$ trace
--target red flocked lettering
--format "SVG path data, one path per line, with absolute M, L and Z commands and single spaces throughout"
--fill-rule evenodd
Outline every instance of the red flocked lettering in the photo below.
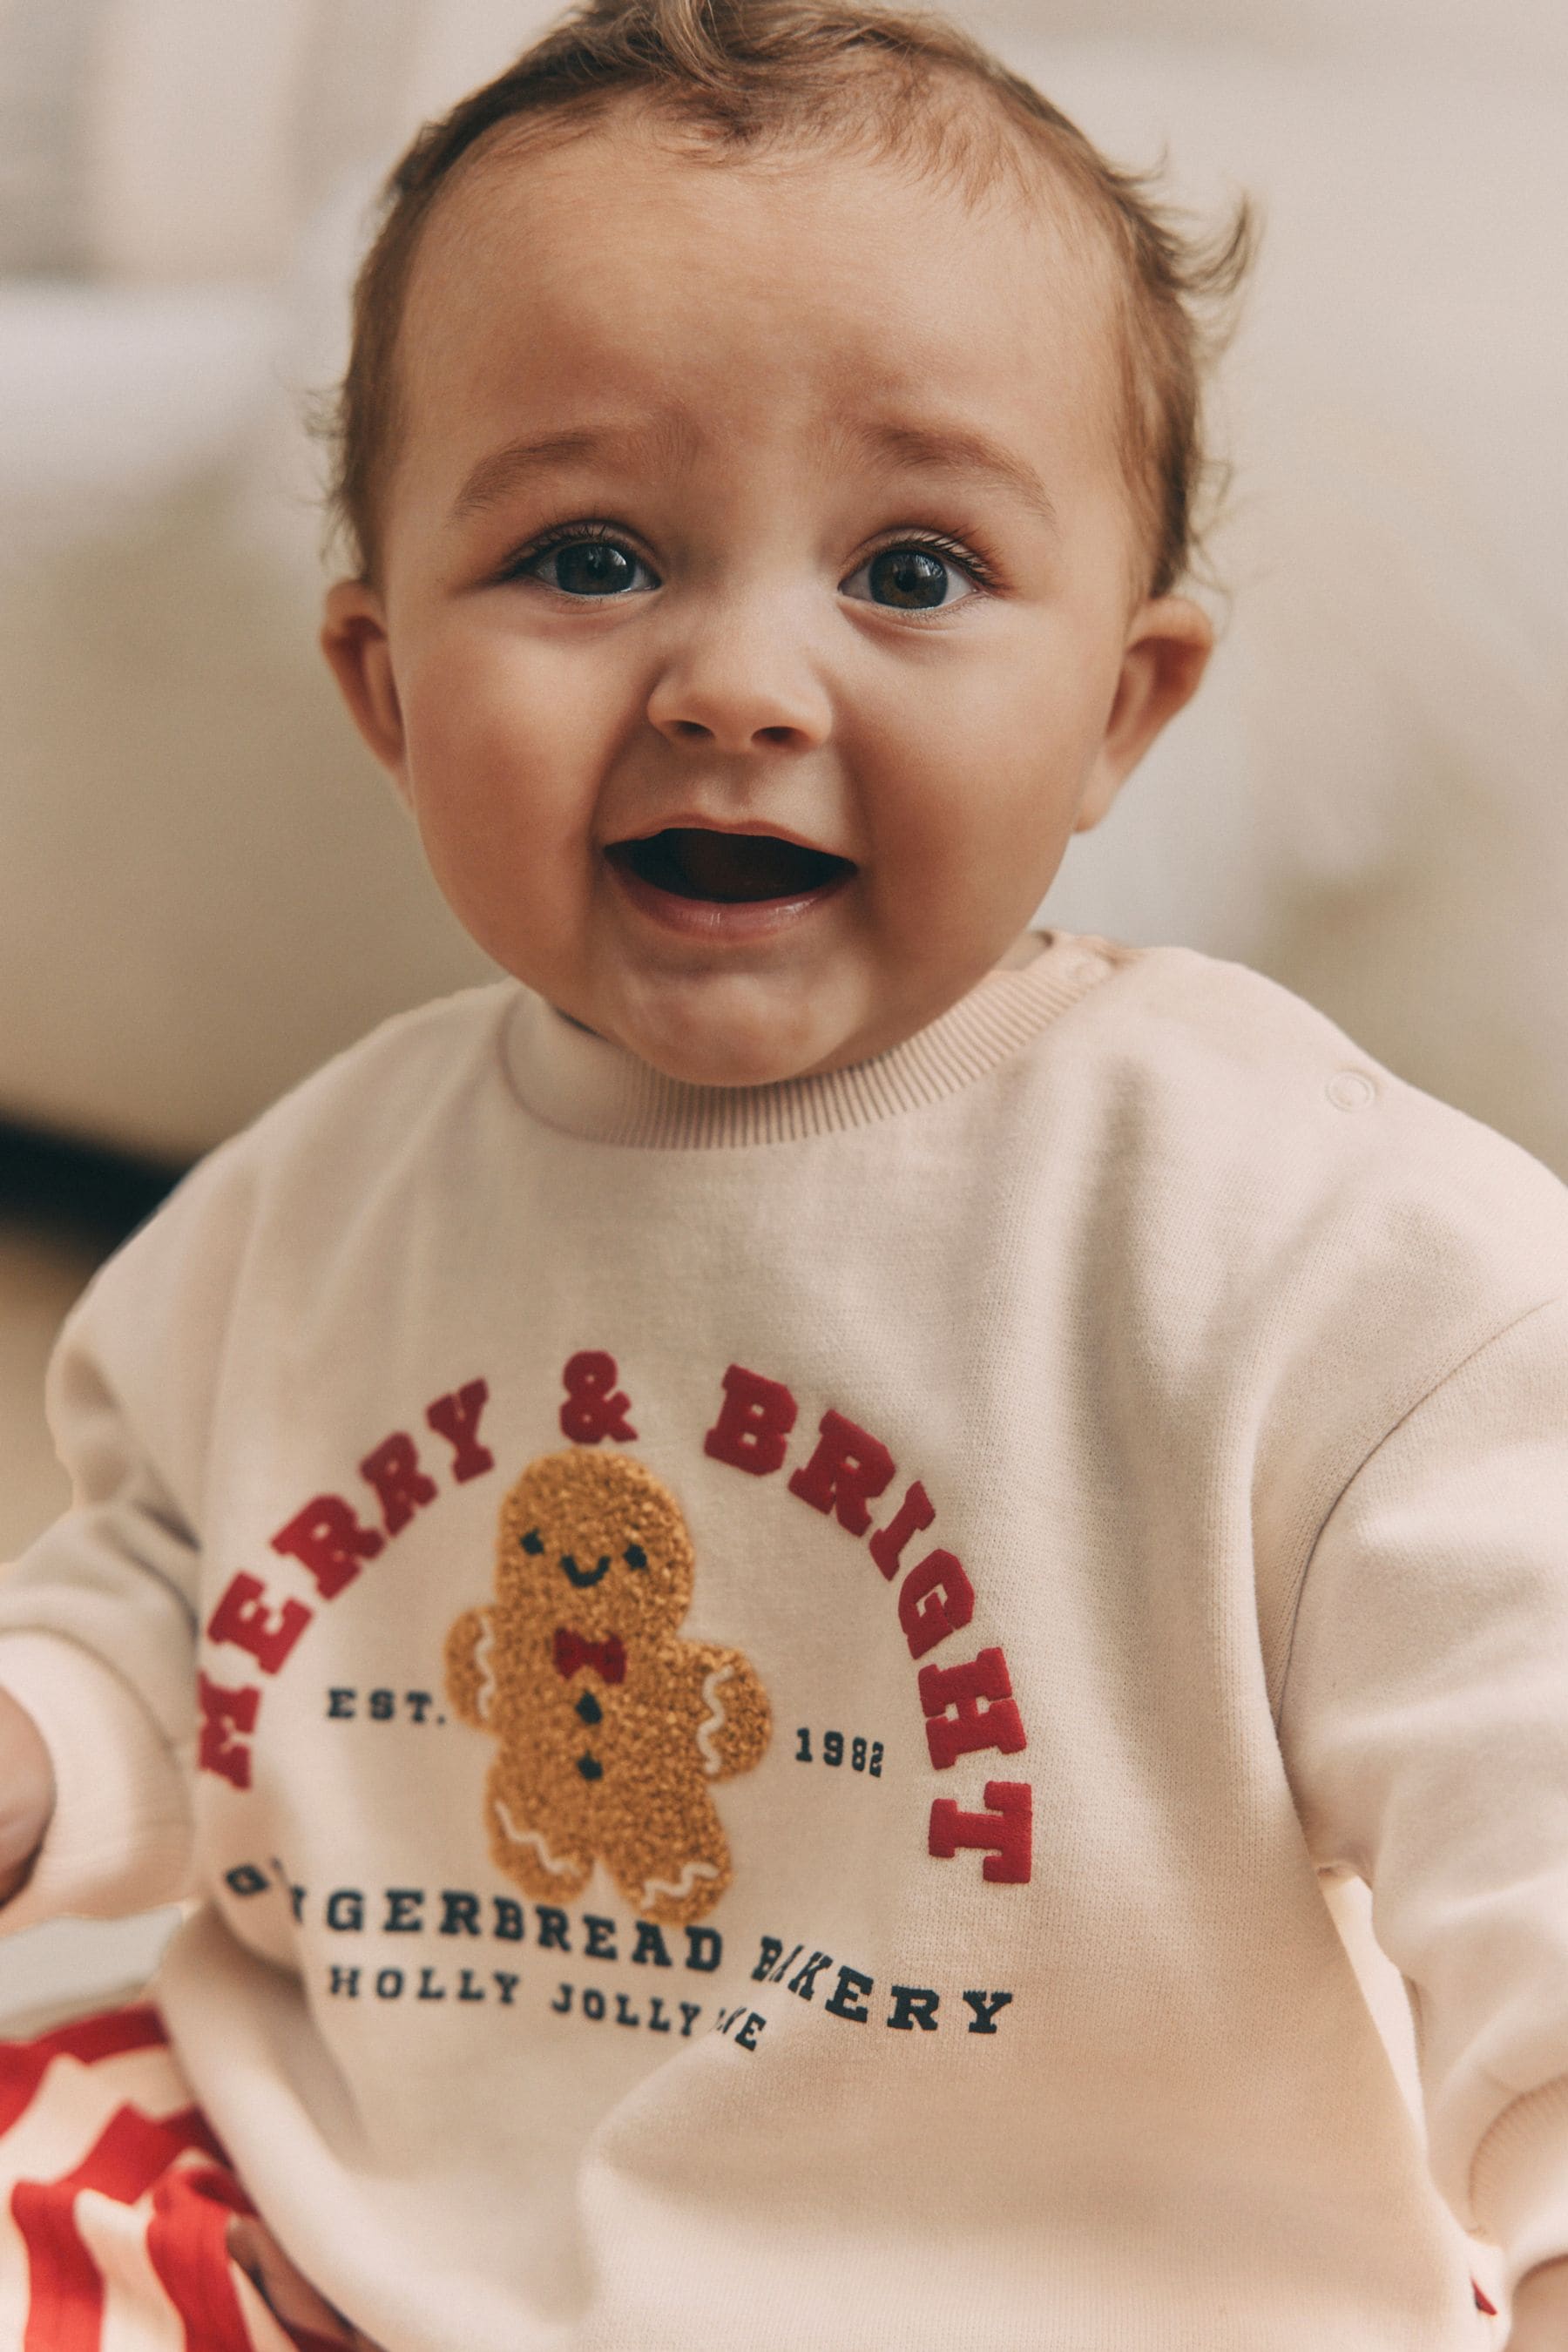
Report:
M 933 1800 L 930 1816 L 929 1852 L 938 1858 L 952 1858 L 960 1848 L 983 1850 L 987 1854 L 981 1874 L 986 1881 L 997 1884 L 1026 1884 L 1032 1872 L 1032 1790 L 1030 1785 L 991 1781 L 983 1789 L 987 1812 L 963 1811 L 950 1799 Z
M 840 1524 L 854 1535 L 863 1535 L 871 1523 L 867 1503 L 883 1492 L 894 1475 L 895 1463 L 881 1442 L 831 1409 L 819 1423 L 819 1442 L 808 1462 L 795 1473 L 788 1483 L 790 1490 L 823 1513 L 835 1513 Z
M 299 1559 L 310 1572 L 324 1599 L 331 1599 L 360 1574 L 363 1561 L 374 1558 L 384 1546 L 382 1535 L 362 1524 L 348 1503 L 336 1495 L 318 1496 L 270 1539 L 273 1549 Z
M 458 1483 L 464 1483 L 494 1468 L 494 1454 L 477 1440 L 479 1421 L 489 1394 L 487 1382 L 481 1379 L 466 1383 L 460 1390 L 442 1396 L 429 1405 L 425 1417 L 428 1425 L 453 1447 L 452 1475 Z
M 723 1375 L 724 1402 L 718 1419 L 704 1437 L 704 1454 L 757 1476 L 777 1471 L 785 1457 L 788 1437 L 799 1412 L 792 1393 L 781 1383 L 731 1363 Z
M 626 1418 L 630 1404 L 629 1396 L 615 1388 L 618 1374 L 615 1358 L 604 1351 L 587 1350 L 576 1352 L 564 1367 L 563 1381 L 568 1396 L 559 1413 L 563 1433 L 574 1444 L 595 1444 L 609 1437 L 620 1441 L 635 1440 L 637 1433 Z
M 389 1436 L 358 1465 L 361 1475 L 374 1487 L 381 1506 L 384 1528 L 388 1537 L 399 1534 L 419 1510 L 436 1499 L 438 1490 L 434 1481 L 422 1469 L 413 1438 L 401 1431 Z
M 1024 1749 L 1027 1741 L 1018 1710 L 1011 1696 L 1011 1684 L 1003 1650 L 995 1647 L 982 1649 L 973 1661 L 953 1667 L 925 1666 L 917 1677 L 921 1703 L 927 1717 L 926 1732 L 932 1762 L 940 1769 L 949 1769 L 963 1753 L 992 1748 L 1009 1754 Z
M 259 1578 L 242 1572 L 236 1574 L 220 1598 L 206 1626 L 207 1638 L 216 1643 L 232 1644 L 247 1651 L 268 1675 L 277 1675 L 313 1616 L 311 1609 L 294 1600 L 287 1600 L 276 1614 L 265 1604 L 266 1585 Z
M 203 1673 L 198 1674 L 197 1690 L 201 1717 L 198 1748 L 198 1767 L 226 1778 L 238 1790 L 248 1790 L 251 1782 L 251 1754 L 248 1748 L 232 1736 L 234 1732 L 253 1733 L 262 1694 L 254 1685 L 235 1689 L 216 1685 Z
M 898 1613 L 911 1656 L 918 1659 L 972 1620 L 974 1604 L 973 1590 L 960 1561 L 949 1551 L 936 1549 L 912 1569 L 899 1592 Z
M 931 1526 L 936 1513 L 921 1482 L 917 1481 L 910 1486 L 892 1522 L 871 1534 L 868 1545 L 870 1555 L 884 1577 L 889 1580 L 898 1573 L 902 1553 L 911 1536 Z

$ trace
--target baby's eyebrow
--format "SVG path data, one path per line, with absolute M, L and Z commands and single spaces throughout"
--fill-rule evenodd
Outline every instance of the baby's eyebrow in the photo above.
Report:
M 667 418 L 652 427 L 582 426 L 511 443 L 480 459 L 469 472 L 453 505 L 451 520 L 458 523 L 487 509 L 536 474 L 575 461 L 612 459 L 625 466 L 661 458 L 667 463 L 688 451 L 693 436 L 689 420 Z M 977 475 L 1008 489 L 1052 530 L 1057 526 L 1057 512 L 1039 476 L 1020 456 L 970 427 L 918 425 L 902 419 L 842 418 L 836 437 L 851 441 L 872 458 L 910 469 Z
M 845 420 L 843 428 L 874 456 L 908 467 L 980 475 L 1012 491 L 1051 530 L 1058 526 L 1057 511 L 1040 478 L 1023 457 L 982 434 L 964 427 L 933 427 L 894 420 Z
M 601 425 L 576 427 L 509 444 L 479 459 L 468 475 L 451 509 L 451 521 L 460 522 L 500 501 L 514 488 L 540 472 L 577 460 L 611 459 L 626 464 L 672 454 L 671 442 L 684 443 L 689 436 L 679 421 L 664 420 L 658 425 L 640 429 Z

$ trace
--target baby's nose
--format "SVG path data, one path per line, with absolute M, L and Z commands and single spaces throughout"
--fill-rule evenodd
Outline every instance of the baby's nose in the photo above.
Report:
M 763 750 L 803 751 L 820 746 L 832 731 L 832 706 L 826 688 L 804 648 L 764 604 L 696 625 L 672 652 L 650 694 L 647 712 L 651 724 L 671 741 L 734 756 Z

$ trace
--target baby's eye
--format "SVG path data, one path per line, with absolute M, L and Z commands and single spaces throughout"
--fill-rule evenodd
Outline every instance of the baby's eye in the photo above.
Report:
M 562 593 L 582 598 L 611 598 L 661 584 L 647 564 L 630 548 L 607 537 L 588 535 L 555 541 L 528 556 L 515 569 L 513 576 L 531 577 Z
M 955 562 L 925 544 L 903 544 L 882 549 L 841 583 L 841 593 L 892 608 L 909 610 L 934 610 L 962 600 L 975 593 L 975 583 Z

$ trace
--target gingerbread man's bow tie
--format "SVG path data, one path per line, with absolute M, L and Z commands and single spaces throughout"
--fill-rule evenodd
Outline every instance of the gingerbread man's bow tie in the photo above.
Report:
M 626 1654 L 619 1637 L 612 1635 L 603 1643 L 591 1642 L 569 1627 L 557 1628 L 553 1642 L 553 1662 L 561 1676 L 569 1678 L 583 1667 L 592 1668 L 606 1684 L 619 1684 L 625 1679 Z

